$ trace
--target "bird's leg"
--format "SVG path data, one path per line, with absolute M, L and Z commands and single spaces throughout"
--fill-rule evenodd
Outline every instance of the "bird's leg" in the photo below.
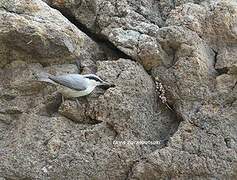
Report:
M 84 99 L 87 105 L 89 102 L 86 96 L 85 95 Z
M 78 98 L 76 98 L 77 108 L 79 108 L 80 104 L 79 103 Z
M 62 97 L 62 104 L 64 104 L 65 100 L 63 94 Z

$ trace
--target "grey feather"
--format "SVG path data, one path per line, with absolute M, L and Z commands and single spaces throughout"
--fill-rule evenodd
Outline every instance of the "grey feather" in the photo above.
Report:
M 81 91 L 86 90 L 86 86 L 87 87 L 85 83 L 87 82 L 82 78 L 85 78 L 81 75 L 77 74 L 67 74 L 65 75 L 53 76 L 49 76 L 49 80 L 50 79 L 55 82 L 66 87 L 76 90 Z
M 50 79 L 49 80 L 49 76 L 52 76 L 48 73 L 43 72 L 41 73 L 37 74 L 39 73 L 33 73 L 34 78 L 38 81 L 50 83 L 56 85 L 56 83 Z

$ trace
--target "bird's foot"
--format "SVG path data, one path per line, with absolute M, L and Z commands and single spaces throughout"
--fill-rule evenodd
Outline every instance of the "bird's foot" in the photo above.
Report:
M 77 108 L 79 108 L 80 104 L 77 98 L 76 97 Z
M 65 100 L 63 94 L 62 96 L 62 103 L 60 104 L 64 104 Z

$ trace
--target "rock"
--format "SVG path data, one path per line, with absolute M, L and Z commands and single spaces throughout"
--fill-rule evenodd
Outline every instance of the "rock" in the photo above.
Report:
M 80 73 L 84 74 L 95 73 L 96 71 L 96 63 L 97 61 L 110 60 L 115 60 L 119 58 L 120 54 L 116 54 L 118 53 L 112 49 L 110 49 L 101 42 L 97 42 L 93 40 L 85 34 L 81 32 L 81 36 L 82 36 L 84 40 L 84 44 L 83 47 L 81 47 L 80 55 L 79 56 L 76 60 L 80 62 L 81 66 L 81 71 Z
M 97 102 L 91 104 L 95 111 L 96 115 L 96 119 L 105 121 L 114 127 L 114 128 L 118 134 L 118 139 L 130 140 L 134 139 L 147 140 L 155 140 L 155 136 L 159 139 L 160 134 L 159 133 L 163 134 L 164 132 L 161 127 L 161 116 L 159 117 L 159 112 L 156 111 L 157 107 L 157 96 L 155 92 L 154 84 L 152 80 L 144 70 L 141 66 L 137 65 L 137 63 L 133 62 L 123 59 L 119 59 L 116 63 L 111 61 L 105 62 L 98 62 L 98 70 L 97 74 L 101 76 L 104 79 L 109 82 L 113 82 L 116 86 L 105 91 L 104 95 L 99 97 Z M 172 120 L 169 124 L 171 123 L 175 123 L 176 120 Z M 143 120 L 146 116 L 146 121 Z M 158 130 L 159 128 L 163 133 Z M 152 126 L 148 125 L 152 123 Z M 125 129 L 129 128 L 129 130 Z M 141 111 L 139 110 L 144 109 Z
M 3 67 L 7 64 L 15 60 L 21 60 L 27 62 L 38 62 L 44 65 L 59 63 L 71 62 L 75 60 L 75 56 L 79 56 L 80 48 L 82 46 L 83 40 L 80 31 L 57 11 L 50 8 L 44 3 L 40 1 L 33 1 L 30 3 L 23 1 L 18 5 L 13 2 L 1 1 L 0 4 L 1 8 L 0 12 L 1 20 L 0 32 L 1 50 L 1 60 L 0 67 Z
M 215 68 L 221 72 L 224 71 L 228 70 L 227 71 L 229 70 L 227 69 L 233 68 L 231 67 L 235 65 L 233 64 L 237 64 L 237 60 L 236 53 L 235 53 L 237 49 L 237 48 L 228 46 L 227 47 L 219 49 L 218 52 L 216 61 Z
M 36 1 L 28 4 L 23 2 L 21 6 L 17 6 L 17 10 L 7 2 L 1 2 L 2 10 L 1 9 L 2 22 L 1 35 L 0 39 L 1 43 L 1 61 L 0 66 L 2 67 L 11 61 L 18 60 L 22 60 L 28 62 L 38 62 L 44 65 L 70 63 L 75 63 L 75 60 L 80 60 L 84 73 L 95 72 L 95 62 L 98 60 L 102 60 L 112 55 L 106 55 L 102 47 L 100 46 L 85 34 L 79 30 L 58 12 L 58 11 L 51 9 L 41 1 Z
M 221 75 L 216 78 L 217 84 L 216 86 L 218 91 L 225 93 L 230 93 L 234 88 L 237 81 L 237 79 L 233 76 L 225 74 L 224 74 L 222 75 Z
M 206 0 L 148 1 L 77 1 L 43 0 L 50 5 L 60 10 L 63 15 L 49 7 L 43 1 L 0 1 L 0 8 L 0 47 L 0 178 L 9 179 L 165 179 L 236 179 L 237 143 L 237 120 L 236 43 L 236 0 L 231 0 L 205 1 Z M 53 74 L 79 73 L 95 73 L 108 82 L 113 82 L 117 86 L 105 90 L 97 89 L 87 97 L 79 99 L 79 104 L 73 99 L 67 99 L 63 102 L 55 87 L 34 80 L 34 73 L 41 73 L 45 72 Z M 79 70 L 74 62 L 79 59 L 82 66 Z M 81 32 L 71 23 L 74 23 L 86 33 Z M 158 86 L 163 86 L 162 93 Z M 62 15 L 68 16 L 69 21 Z M 82 48 L 82 39 L 85 40 Z M 163 99 L 158 98 L 162 95 Z
M 78 100 L 79 104 L 76 103 L 76 101 L 67 101 L 60 106 L 59 113 L 63 116 L 64 116 L 73 121 L 77 123 L 88 124 L 96 124 L 102 122 L 98 120 L 97 120 L 94 114 L 94 112 L 92 112 L 90 108 L 87 100 L 83 98 L 80 98 L 81 100 Z M 84 99 L 84 101 L 83 103 L 82 99 Z
M 235 127 L 228 127 L 229 122 L 233 125 L 236 114 L 228 118 L 228 122 L 222 124 L 222 128 L 226 130 L 225 134 L 217 129 L 218 125 L 214 127 L 209 126 L 212 130 L 208 131 L 204 128 L 185 122 L 181 124 L 177 133 L 172 138 L 168 147 L 155 151 L 144 160 L 134 166 L 129 179 L 141 179 L 147 175 L 151 175 L 149 179 L 153 179 L 154 175 L 159 178 L 162 179 L 168 176 L 174 178 L 189 179 L 190 177 L 194 177 L 204 179 L 208 179 L 214 176 L 216 177 L 236 179 L 235 171 L 236 165 L 236 151 L 234 147 L 235 142 L 232 138 Z M 233 109 L 229 112 L 234 113 Z M 232 134 L 230 138 L 228 135 Z M 231 131 L 231 133 L 226 132 Z
M 172 15 L 172 10 L 177 9 L 181 6 L 184 5 L 189 4 L 187 3 L 192 3 L 194 7 L 197 4 L 201 4 L 206 1 L 204 0 L 180 0 L 172 1 L 160 0 L 159 3 L 161 14 L 163 19 L 165 20 L 170 17 L 169 16 L 171 13 Z M 201 17 L 201 14 L 200 15 Z
M 152 80 L 144 70 L 143 68 L 136 63 L 125 59 L 120 59 L 116 61 L 98 61 L 98 75 L 107 81 L 115 84 L 115 87 L 104 91 L 103 94 L 97 94 L 95 93 L 89 96 L 86 99 L 80 98 L 78 106 L 75 101 L 66 101 L 60 108 L 60 113 L 64 116 L 78 123 L 97 123 L 106 122 L 111 125 L 118 134 L 117 139 L 128 140 L 136 139 L 149 140 L 155 140 L 154 137 L 161 138 L 159 136 L 165 133 L 157 131 L 160 129 L 161 123 L 159 119 L 161 119 L 156 112 L 157 96 L 155 92 L 155 88 Z M 174 122 L 174 128 L 179 124 Z M 144 117 L 148 117 L 146 121 L 144 121 Z M 143 111 L 139 110 L 143 107 Z M 149 124 L 153 124 L 153 126 L 149 126 Z
M 114 132 L 108 128 L 105 124 L 94 126 L 79 126 L 67 119 L 58 117 L 49 118 L 44 116 L 39 117 L 32 114 L 23 114 L 22 118 L 20 118 L 14 126 L 12 125 L 8 126 L 9 130 L 5 134 L 4 138 L 9 139 L 6 141 L 1 140 L 1 156 L 0 158 L 2 163 L 0 169 L 1 176 L 10 177 L 14 179 L 30 178 L 35 179 L 49 179 L 54 178 L 61 179 L 68 178 L 73 179 L 82 178 L 93 178 L 98 177 L 103 178 L 110 177 L 116 179 L 122 179 L 126 174 L 126 170 L 131 162 L 131 160 L 137 156 L 135 152 L 132 148 L 127 148 L 124 150 L 115 149 L 112 147 L 112 143 L 114 136 Z M 108 173 L 103 173 L 107 170 Z
M 66 100 L 62 105 L 60 98 L 56 93 L 56 89 L 52 86 L 33 81 L 33 73 L 45 72 L 55 74 L 76 73 L 77 69 L 76 65 L 68 64 L 51 65 L 44 67 L 38 63 L 31 63 L 19 61 L 14 61 L 1 70 L 3 74 L 12 73 L 13 76 L 2 76 L 1 86 L 5 91 L 0 99 L 1 105 L 5 108 L 3 116 L 0 116 L 0 146 L 2 147 L 0 151 L 1 156 L 0 175 L 4 177 L 10 177 L 13 179 L 21 179 L 26 178 L 37 179 L 79 179 L 92 178 L 107 179 L 125 179 L 130 166 L 143 155 L 150 152 L 156 147 L 162 147 L 167 139 L 174 133 L 179 123 L 169 110 L 157 103 L 157 98 L 154 84 L 150 76 L 146 72 L 141 65 L 130 60 L 122 59 L 115 61 L 98 61 L 97 66 L 98 70 L 97 74 L 107 81 L 117 84 L 116 88 L 111 88 L 105 91 L 101 94 L 94 93 L 87 97 L 87 101 L 80 100 L 79 108 L 74 100 Z M 144 140 L 157 141 L 157 144 L 151 145 L 142 144 L 140 145 L 126 143 L 138 142 Z M 28 87 L 21 90 L 22 85 L 28 81 Z M 12 105 L 8 108 L 8 104 L 16 104 L 17 110 Z M 15 94 L 10 94 L 12 85 Z M 164 111 L 158 108 L 159 105 Z M 125 144 L 118 143 L 125 142 Z
M 170 139 L 166 147 L 155 151 L 143 160 L 135 164 L 129 174 L 129 179 L 144 179 L 145 176 L 149 179 L 163 179 L 167 177 L 185 179 L 196 178 L 200 179 L 219 178 L 236 179 L 236 151 L 235 144 L 237 136 L 235 132 L 236 126 L 235 119 L 237 118 L 236 109 L 236 89 L 235 60 L 235 56 L 233 52 L 235 48 L 233 44 L 236 40 L 234 32 L 229 28 L 235 26 L 235 1 L 219 1 L 217 2 L 203 3 L 202 5 L 184 4 L 172 11 L 166 22 L 167 27 L 160 28 L 158 32 L 158 38 L 162 48 L 170 57 L 161 66 L 153 68 L 152 75 L 161 82 L 165 88 L 168 101 L 182 120 L 177 131 Z M 225 17 L 222 13 L 227 11 L 229 11 Z
M 168 176 L 172 178 L 189 179 L 190 177 L 194 177 L 203 179 L 207 179 L 211 178 L 214 173 L 217 176 L 225 178 L 230 177 L 234 179 L 236 177 L 233 170 L 229 172 L 230 164 L 228 161 L 222 160 L 217 160 L 203 156 L 194 155 L 189 153 L 185 151 L 178 151 L 174 149 L 165 148 L 157 152 L 154 152 L 147 160 L 142 163 L 139 163 L 134 169 L 134 174 L 128 179 L 143 179 L 145 176 L 149 179 L 154 179 L 158 178 L 163 179 Z M 228 176 L 227 172 L 229 173 Z
M 230 67 L 229 72 L 231 74 L 236 75 L 237 73 L 237 63 L 234 63 L 236 64 L 232 64 L 234 65 Z
M 76 60 L 79 60 L 81 64 L 82 73 L 89 73 L 95 71 L 96 67 L 94 63 L 98 60 L 103 60 L 105 56 L 104 52 L 100 46 L 72 24 L 56 10 L 54 10 L 41 1 L 36 1 L 29 3 L 20 2 L 23 3 L 15 8 L 14 9 L 15 4 L 11 4 L 11 2 L 2 1 L 0 4 L 2 8 L 0 11 L 2 18 L 0 30 L 0 40 L 3 47 L 0 59 L 0 66 L 5 68 L 0 71 L 1 74 L 6 74 L 6 77 L 1 76 L 1 81 L 0 85 L 3 89 L 0 94 L 3 99 L 13 99 L 7 102 L 8 106 L 11 106 L 15 104 L 22 109 L 21 112 L 26 112 L 29 105 L 36 107 L 35 111 L 37 113 L 46 115 L 54 113 L 58 107 L 60 102 L 59 96 L 55 94 L 45 97 L 45 94 L 51 94 L 56 89 L 52 87 L 43 88 L 42 83 L 33 82 L 33 73 L 41 73 L 45 71 L 52 74 L 78 73 L 78 68 L 74 65 L 67 63 L 75 63 Z M 35 103 L 46 103 L 41 108 L 37 108 Z M 20 97 L 22 94 L 36 96 L 34 97 Z M 41 95 L 39 98 L 35 93 L 41 91 Z M 86 43 L 82 49 L 83 40 Z M 47 67 L 43 69 L 42 65 Z
M 138 1 L 135 2 L 126 0 L 117 2 L 113 1 L 92 1 L 94 2 L 86 1 L 81 2 L 47 0 L 46 2 L 53 7 L 55 7 L 65 14 L 69 16 L 73 16 L 76 20 L 88 28 L 92 32 L 98 35 L 103 37 L 108 40 L 120 50 L 129 56 L 138 61 L 142 63 L 146 69 L 151 69 L 152 66 L 158 65 L 163 57 L 160 52 L 162 50 L 159 45 L 156 41 L 155 35 L 157 30 L 162 22 L 158 5 L 154 0 Z
M 181 26 L 186 27 L 197 33 L 200 37 L 206 40 L 206 41 L 212 49 L 214 49 L 217 54 L 215 68 L 218 69 L 229 68 L 232 64 L 236 63 L 236 53 L 235 55 L 236 48 L 235 44 L 237 37 L 237 24 L 236 20 L 237 18 L 236 1 L 231 0 L 225 1 L 220 0 L 218 1 L 212 1 L 203 3 L 199 5 L 188 3 L 181 6 L 172 11 L 169 17 L 166 22 L 166 25 L 177 25 Z
M 213 89 L 213 84 L 211 82 L 215 76 L 216 72 L 214 68 L 214 54 L 205 42 L 197 36 L 197 34 L 191 31 L 178 26 L 173 26 L 160 29 L 160 35 L 159 39 L 162 46 L 166 53 L 170 55 L 163 64 L 162 66 L 157 67 L 153 68 L 152 72 L 154 77 L 159 79 L 164 85 L 169 97 L 168 100 L 172 105 L 172 103 L 177 104 L 179 101 L 181 104 L 186 101 L 198 101 L 206 99 L 210 94 Z
M 52 0 L 45 0 L 49 5 L 60 10 L 64 14 L 68 17 L 73 17 L 77 23 L 78 22 L 87 28 L 88 31 L 93 33 L 100 37 L 108 40 L 120 50 L 135 60 L 136 60 L 144 65 L 145 69 L 150 70 L 152 67 L 157 66 L 166 58 L 166 56 L 156 39 L 158 29 L 163 26 L 171 10 L 178 6 L 189 2 L 193 2 L 192 0 L 172 2 L 173 1 L 161 1 L 157 2 L 153 0 L 139 1 L 133 2 L 132 0 L 114 1 L 106 0 L 108 1 L 72 1 L 66 0 L 62 1 Z
M 96 23 L 101 23 L 100 20 L 109 25 L 109 18 L 116 19 L 116 16 L 122 20 L 130 13 L 139 21 L 142 19 L 147 22 L 151 21 L 149 22 L 156 24 L 160 24 L 161 22 L 160 16 L 160 12 L 155 10 L 158 10 L 159 8 L 155 1 L 151 0 L 133 2 L 132 0 L 126 1 L 116 2 L 107 0 L 105 1 L 72 1 L 66 0 L 62 1 L 54 0 L 43 0 L 51 6 L 55 7 L 61 10 L 62 12 L 73 15 L 75 18 L 89 29 L 93 29 L 93 32 L 102 26 Z M 103 20 L 102 16 L 107 18 Z

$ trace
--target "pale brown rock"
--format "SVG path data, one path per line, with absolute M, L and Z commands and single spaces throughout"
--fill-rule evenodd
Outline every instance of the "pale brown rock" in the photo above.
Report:
M 148 179 L 166 179 L 167 177 L 177 179 L 208 179 L 212 178 L 231 179 L 236 179 L 236 132 L 235 134 L 237 116 L 236 111 L 236 81 L 235 66 L 236 60 L 234 52 L 236 41 L 235 34 L 231 27 L 235 27 L 236 5 L 235 1 L 210 1 L 199 5 L 189 4 L 183 4 L 172 11 L 166 22 L 167 27 L 162 28 L 158 31 L 160 42 L 163 46 L 162 47 L 171 57 L 170 63 L 153 69 L 153 76 L 157 77 L 164 85 L 168 95 L 168 102 L 174 103 L 174 107 L 179 115 L 184 120 L 180 125 L 177 131 L 170 140 L 167 147 L 153 152 L 147 158 L 136 164 L 130 172 L 129 179 L 145 179 L 149 173 Z
M 160 15 L 159 5 L 155 0 L 138 1 L 134 2 L 130 0 L 116 1 L 111 0 L 101 1 L 71 1 L 65 0 L 64 2 L 52 0 L 45 1 L 50 5 L 60 10 L 65 14 L 68 14 L 74 17 L 76 21 L 80 22 L 82 24 L 92 32 L 108 40 L 116 46 L 120 50 L 129 56 L 143 64 L 146 69 L 150 69 L 154 66 L 158 65 L 165 55 L 161 54 L 162 50 L 156 40 L 154 36 L 163 22 Z
M 68 178 L 73 179 L 81 178 L 118 179 L 122 179 L 126 178 L 129 168 L 140 155 L 150 151 L 155 147 L 161 147 L 163 143 L 152 146 L 123 145 L 113 144 L 114 141 L 149 140 L 165 139 L 171 135 L 177 127 L 178 123 L 174 116 L 164 107 L 164 113 L 157 109 L 157 98 L 152 79 L 145 71 L 142 66 L 129 60 L 121 59 L 117 61 L 106 61 L 98 62 L 98 74 L 104 79 L 110 82 L 117 84 L 115 88 L 108 89 L 101 94 L 93 94 L 86 98 L 88 101 L 79 100 L 80 104 L 78 107 L 74 100 L 66 100 L 64 104 L 61 104 L 60 97 L 54 96 L 56 89 L 52 86 L 44 86 L 34 82 L 30 82 L 31 88 L 37 87 L 37 91 L 32 94 L 23 94 L 19 90 L 17 97 L 13 99 L 1 99 L 2 106 L 6 108 L 8 103 L 15 103 L 19 110 L 12 107 L 4 110 L 4 117 L 0 118 L 1 135 L 0 145 L 1 145 L 1 157 L 0 174 L 6 177 L 16 178 L 49 179 L 53 178 L 62 179 Z M 8 65 L 12 72 L 22 70 L 16 79 L 20 79 L 22 84 L 27 81 L 28 76 L 24 76 L 25 72 L 38 71 L 54 73 L 58 74 L 65 73 L 73 73 L 75 66 L 70 64 L 49 66 L 44 68 L 38 64 L 30 64 L 26 66 L 25 62 L 19 65 Z M 15 81 L 10 78 L 9 82 Z M 19 101 L 15 100 L 19 97 Z
M 44 0 L 51 6 L 60 10 L 63 15 L 39 0 L 27 1 L 0 1 L 0 47 L 0 179 L 122 179 L 144 180 L 169 179 L 236 179 L 237 143 L 237 106 L 236 29 L 236 13 L 237 5 L 235 0 L 219 0 L 215 1 L 199 0 L 156 1 L 152 0 L 140 1 L 129 0 L 117 1 L 112 0 L 94 1 Z M 79 98 L 79 104 L 73 99 L 67 99 L 62 103 L 61 96 L 51 84 L 35 82 L 33 74 L 45 72 L 53 74 L 78 73 L 78 68 L 75 64 L 75 59 L 79 59 L 82 65 L 81 72 L 86 73 L 96 72 L 101 78 L 117 86 L 105 90 L 97 89 L 87 97 Z M 140 142 L 144 140 L 161 142 L 155 145 L 128 144 L 128 142 Z M 163 92 L 156 88 L 157 83 L 163 86 Z M 161 94 L 165 100 L 163 105 L 159 98 Z M 84 34 L 78 28 L 83 29 Z
M 61 17 L 61 14 L 57 11 L 51 9 L 44 3 L 40 1 L 34 1 L 27 3 L 26 1 L 18 2 L 18 4 L 14 4 L 14 2 L 2 1 L 0 3 L 1 11 L 0 9 L 1 23 L 0 27 L 1 55 L 1 67 L 5 66 L 8 63 L 15 60 L 22 60 L 28 62 L 38 62 L 45 65 L 61 62 L 61 63 L 70 62 L 75 59 L 75 56 L 79 56 L 79 50 L 83 43 L 83 39 L 80 35 L 80 31 L 66 19 Z

